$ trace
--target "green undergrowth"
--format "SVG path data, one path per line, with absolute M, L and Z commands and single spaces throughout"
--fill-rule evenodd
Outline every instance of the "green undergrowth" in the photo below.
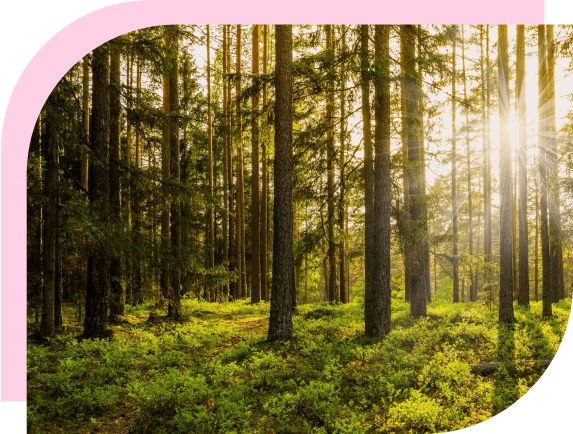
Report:
M 566 327 L 571 304 L 568 299 L 553 306 L 554 318 L 541 319 L 541 303 L 533 303 L 529 311 L 516 306 L 516 325 L 497 326 L 497 311 L 479 303 L 454 304 L 439 300 L 429 305 L 427 317 L 413 321 L 407 303 L 393 299 L 392 331 L 381 343 L 363 337 L 363 306 L 356 304 L 332 306 L 322 302 L 299 306 L 294 316 L 294 338 L 289 342 L 266 342 L 269 304 L 250 305 L 246 300 L 222 305 L 185 300 L 182 320 L 174 323 L 160 316 L 158 321 L 146 322 L 152 306 L 127 307 L 126 322 L 114 327 L 111 340 L 78 340 L 81 329 L 71 308 L 65 311 L 67 321 L 59 336 L 46 345 L 28 344 L 28 427 L 30 433 L 306 433 L 418 433 L 452 431 L 481 422 L 513 404 L 537 381 L 542 372 L 525 371 L 520 365 L 510 363 L 488 378 L 471 374 L 469 365 L 487 362 L 550 359 L 555 354 Z M 37 327 L 30 322 L 30 334 Z

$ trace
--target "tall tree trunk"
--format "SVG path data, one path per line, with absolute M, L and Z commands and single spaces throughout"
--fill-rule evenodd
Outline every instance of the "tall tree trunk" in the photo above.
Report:
M 408 144 L 409 176 L 410 227 L 409 232 L 409 242 L 408 247 L 412 253 L 411 281 L 411 299 L 410 310 L 413 318 L 417 318 L 426 314 L 426 303 L 427 299 L 426 288 L 424 249 L 427 235 L 424 226 L 424 208 L 425 196 L 423 192 L 420 155 L 420 148 L 423 144 L 420 139 L 420 123 L 421 90 L 419 79 L 415 66 L 416 62 L 415 50 L 416 36 L 416 28 L 411 25 L 405 25 L 404 29 L 406 33 L 406 43 L 404 48 L 406 101 Z
M 292 278 L 291 291 L 292 305 L 291 307 L 294 312 L 297 306 L 297 280 L 299 277 L 300 268 L 300 264 L 299 257 L 294 258 L 294 243 L 299 241 L 299 237 L 297 223 L 296 212 L 296 208 L 294 202 L 292 204 L 293 237 L 293 257 Z
M 434 294 L 436 294 L 438 290 L 437 270 L 437 264 L 436 249 L 436 245 L 433 246 L 434 259 L 433 263 L 434 269 Z
M 547 141 L 546 136 L 548 132 L 546 124 L 547 110 L 547 71 L 546 48 L 545 25 L 538 25 L 538 114 L 539 118 L 538 135 L 538 162 L 541 191 L 540 210 L 541 241 L 542 247 L 542 290 L 543 316 L 548 317 L 552 316 L 551 271 L 548 225 L 548 184 L 547 167 L 548 163 L 547 150 Z
M 90 178 L 91 207 L 102 222 L 107 221 L 109 217 L 106 209 L 110 191 L 109 176 L 109 129 L 110 111 L 109 88 L 109 44 L 105 44 L 94 49 L 92 65 L 93 80 L 92 93 L 91 146 L 93 161 Z M 84 322 L 84 336 L 88 338 L 103 337 L 112 333 L 108 328 L 108 300 L 110 285 L 110 258 L 105 241 L 99 238 L 93 245 L 88 258 L 85 317 Z
M 402 161 L 403 169 L 402 173 L 403 183 L 403 206 L 401 218 L 402 221 L 401 228 L 403 228 L 402 243 L 403 260 L 404 264 L 405 288 L 405 300 L 411 302 L 411 292 L 410 288 L 411 278 L 411 256 L 407 244 L 407 226 L 410 220 L 409 213 L 409 178 L 408 174 L 409 170 L 408 161 L 408 134 L 406 125 L 407 121 L 406 104 L 405 67 L 405 48 L 407 44 L 406 38 L 408 37 L 404 28 L 404 26 L 400 26 L 400 42 L 401 46 L 400 61 L 400 66 L 402 78 L 401 85 L 401 143 Z
M 170 221 L 171 225 L 171 245 L 174 265 L 170 271 L 170 282 L 171 290 L 168 307 L 168 317 L 175 319 L 179 319 L 181 315 L 181 266 L 181 209 L 180 192 L 177 185 L 180 181 L 180 155 L 179 130 L 177 119 L 179 112 L 178 89 L 178 50 L 177 25 L 168 26 L 168 31 L 171 35 L 170 42 L 168 46 L 168 62 L 169 122 L 170 180 L 176 184 L 171 189 Z
M 373 255 L 375 259 L 373 270 L 373 280 L 369 298 L 365 299 L 365 331 L 367 336 L 379 338 L 390 332 L 391 325 L 390 321 L 391 305 L 390 270 L 390 206 L 391 190 L 390 167 L 390 121 L 389 38 L 390 26 L 375 25 L 375 36 L 376 73 L 375 84 L 375 131 L 374 216 L 374 232 Z
M 361 25 L 361 46 L 360 50 L 361 62 L 361 92 L 362 108 L 363 130 L 364 156 L 365 200 L 365 299 L 370 297 L 372 285 L 372 272 L 375 258 L 373 250 L 374 228 L 374 176 L 372 140 L 372 135 L 370 101 L 370 85 L 368 73 L 369 67 L 368 55 L 369 49 L 369 44 L 368 25 Z
M 229 195 L 229 185 L 228 168 L 229 162 L 227 157 L 230 137 L 229 130 L 227 104 L 227 80 L 226 75 L 228 74 L 227 55 L 227 25 L 223 25 L 222 60 L 222 65 L 223 69 L 222 74 L 223 100 L 222 108 L 223 116 L 223 148 L 222 152 L 223 174 L 223 200 L 222 223 L 222 237 L 223 261 L 226 269 L 229 269 L 228 221 L 229 215 L 229 209 L 228 205 Z M 226 299 L 229 300 L 229 287 L 227 284 L 224 291 Z
M 119 225 L 121 221 L 120 172 L 119 166 L 121 157 L 120 152 L 120 127 L 121 105 L 120 97 L 121 77 L 121 71 L 120 66 L 121 60 L 120 47 L 118 43 L 110 42 L 110 49 L 111 56 L 110 69 L 110 86 L 109 90 L 110 98 L 110 122 L 109 126 L 110 132 L 110 193 L 111 219 L 114 224 Z M 109 322 L 114 322 L 118 321 L 120 316 L 125 315 L 125 296 L 122 281 L 121 252 L 116 251 L 111 255 L 110 274 L 110 300 L 109 302 L 110 314 Z
M 513 230 L 512 223 L 512 181 L 511 146 L 508 129 L 509 117 L 509 67 L 508 56 L 507 25 L 498 25 L 498 78 L 499 100 L 500 134 L 500 269 L 499 292 L 499 322 L 510 322 L 514 321 L 513 306 L 513 291 L 512 234 Z
M 252 166 L 251 189 L 251 247 L 252 251 L 251 266 L 251 302 L 258 303 L 261 299 L 260 258 L 260 206 L 259 193 L 260 189 L 259 170 L 259 100 L 258 88 L 259 78 L 259 25 L 253 25 L 252 32 L 252 63 L 253 85 L 256 88 L 252 95 L 251 103 L 252 113 L 251 127 L 252 149 Z
M 516 86 L 519 128 L 518 147 L 519 200 L 518 209 L 519 207 L 519 292 L 518 301 L 520 305 L 529 306 L 529 260 L 528 255 L 529 247 L 528 238 L 529 234 L 527 220 L 527 149 L 526 126 L 526 99 L 525 76 L 525 25 L 517 25 L 517 67 Z
M 132 116 L 131 112 L 132 108 L 132 100 L 133 59 L 132 55 L 128 54 L 126 62 L 127 75 L 126 82 L 127 93 L 126 98 L 126 149 L 124 157 L 124 162 L 127 168 L 131 163 L 131 142 L 132 122 L 131 120 Z M 126 223 L 129 228 L 131 228 L 132 221 L 131 212 L 131 176 L 128 170 L 126 174 L 125 191 L 125 199 L 124 201 L 126 209 Z
M 42 144 L 42 148 L 46 164 L 45 187 L 44 193 L 47 198 L 43 213 L 44 221 L 44 242 L 43 249 L 44 257 L 43 278 L 42 315 L 40 329 L 40 335 L 44 338 L 54 337 L 55 333 L 55 312 L 56 273 L 57 203 L 57 186 L 58 172 L 56 159 L 58 154 L 57 133 L 58 128 L 57 97 L 57 88 L 49 95 L 46 107 L 46 134 Z
M 328 124 L 327 141 L 327 173 L 328 215 L 327 219 L 328 231 L 329 283 L 329 299 L 330 303 L 338 301 L 338 294 L 336 278 L 336 247 L 334 233 L 334 214 L 335 210 L 334 195 L 335 191 L 334 180 L 334 161 L 335 157 L 334 140 L 334 87 L 331 79 L 328 83 L 327 93 L 326 116 Z M 329 63 L 333 63 L 334 53 L 333 30 L 332 25 L 326 25 L 326 46 L 330 59 Z
M 134 284 L 132 290 L 132 300 L 134 304 L 141 304 L 143 301 L 143 284 L 142 265 L 137 257 L 136 259 L 134 274 Z M 136 239 L 140 243 L 142 227 L 141 229 L 142 211 L 140 205 L 140 195 L 137 189 L 134 193 L 133 202 L 133 206 L 135 217 L 134 228 L 133 232 Z M 141 100 L 141 78 L 142 74 L 141 65 L 141 58 L 137 55 L 136 70 L 136 108 L 140 110 Z M 135 163 L 137 169 L 141 169 L 141 150 L 140 131 L 139 126 L 136 126 L 135 143 Z
M 426 167 L 425 156 L 424 133 L 423 116 L 425 109 L 424 100 L 423 96 L 421 63 L 418 62 L 419 67 L 418 76 L 418 98 L 417 102 L 418 106 L 418 113 L 416 127 L 416 133 L 419 138 L 419 153 L 421 184 L 421 192 L 424 199 L 427 193 L 426 182 Z M 425 234 L 423 242 L 423 281 L 427 302 L 431 302 L 430 265 L 430 254 L 428 232 L 428 211 L 427 200 L 422 200 L 422 217 L 423 233 Z M 416 26 L 417 35 L 416 39 L 418 46 L 418 56 L 422 57 L 421 43 L 422 45 L 421 25 Z
M 212 131 L 212 119 L 211 96 L 211 77 L 210 54 L 210 26 L 206 25 L 207 37 L 207 86 L 208 122 L 207 126 L 208 134 L 208 177 L 209 197 L 208 216 L 207 220 L 208 230 L 208 268 L 213 269 L 215 265 L 215 256 L 214 247 L 215 243 L 214 236 L 215 225 L 213 203 L 214 205 L 214 191 L 213 187 L 214 183 L 213 174 L 213 154 Z M 208 289 L 210 294 L 208 298 L 212 301 L 216 301 L 214 282 L 209 282 Z
M 563 255 L 561 225 L 559 171 L 559 153 L 557 141 L 555 106 L 555 54 L 554 25 L 546 25 L 547 39 L 547 127 L 548 133 L 547 137 L 548 159 L 549 207 L 548 211 L 549 215 L 549 246 L 550 250 L 552 301 L 555 302 L 565 298 L 564 276 L 563 269 Z
M 453 264 L 453 303 L 460 302 L 459 287 L 458 256 L 458 216 L 456 167 L 457 159 L 457 151 L 456 146 L 457 142 L 456 119 L 456 51 L 457 28 L 454 26 L 452 65 L 452 152 L 451 160 L 452 162 L 452 218 L 453 242 L 452 260 Z
M 539 294 L 538 290 L 539 280 L 539 218 L 539 196 L 538 173 L 538 162 L 536 157 L 535 161 L 534 166 L 536 170 L 534 175 L 535 185 L 535 211 L 536 215 L 535 224 L 535 258 L 534 265 L 535 269 L 534 274 L 534 286 L 535 302 L 539 301 Z
M 89 56 L 87 55 L 83 58 L 82 67 L 82 143 L 80 157 L 80 182 L 83 189 L 87 192 L 89 187 L 88 185 L 89 163 L 89 148 L 90 136 L 89 138 L 90 124 L 89 120 L 90 116 L 89 93 L 90 75 Z M 87 283 L 87 263 L 85 259 L 82 259 L 82 263 L 80 267 L 80 284 L 83 289 Z M 86 203 L 89 203 L 89 198 L 86 194 Z
M 54 325 L 56 328 L 63 325 L 63 291 L 64 287 L 63 262 L 61 245 L 60 240 L 60 229 L 59 224 L 57 224 L 55 238 L 56 238 L 55 255 L 55 262 L 56 266 L 55 279 L 54 316 Z M 60 202 L 58 197 L 56 209 L 56 222 L 59 222 Z M 56 182 L 59 184 L 59 175 Z M 59 157 L 56 162 L 59 164 Z
M 133 82 L 133 55 L 128 53 L 126 63 L 127 74 L 126 81 L 126 88 L 127 93 L 126 98 L 126 149 L 124 157 L 124 161 L 125 167 L 130 167 L 131 163 L 131 147 L 132 139 L 131 135 L 132 129 L 132 100 L 133 94 L 132 90 Z M 132 227 L 132 220 L 131 201 L 132 203 L 131 186 L 132 182 L 131 175 L 131 171 L 127 170 L 125 177 L 124 198 L 124 203 L 126 210 L 125 223 L 127 226 L 128 233 L 131 233 Z M 127 254 L 124 261 L 125 266 L 124 283 L 125 281 L 124 296 L 124 304 L 132 301 L 131 292 L 132 294 L 132 285 L 133 259 L 131 254 Z
M 339 256 L 340 294 L 340 301 L 347 304 L 346 269 L 345 225 L 346 217 L 345 213 L 346 209 L 345 198 L 345 162 L 346 121 L 345 105 L 346 103 L 345 94 L 346 76 L 344 72 L 344 66 L 342 66 L 340 73 L 341 74 L 340 109 L 341 113 L 340 134 L 340 151 L 339 162 L 340 184 L 339 217 L 339 231 L 340 235 Z M 346 51 L 346 28 L 343 24 L 341 27 L 341 56 L 344 56 Z
M 232 115 L 232 90 L 231 83 L 228 81 L 227 92 L 227 108 L 229 136 L 227 151 L 228 169 L 228 175 L 227 175 L 229 187 L 228 207 L 229 211 L 229 268 L 232 273 L 236 274 L 238 270 L 238 257 L 236 254 L 236 235 L 237 231 L 236 227 L 237 221 L 234 190 L 233 185 L 233 174 L 232 129 L 233 122 Z M 230 290 L 231 298 L 235 300 L 240 298 L 239 285 L 239 279 L 235 279 L 230 282 Z M 228 36 L 227 53 L 227 72 L 230 73 L 231 69 L 231 34 L 230 27 L 228 24 L 227 29 Z
M 488 147 L 488 140 L 486 105 L 486 86 L 484 70 L 484 55 L 483 51 L 484 33 L 484 26 L 480 24 L 480 69 L 481 91 L 481 96 L 480 100 L 481 104 L 482 154 L 483 176 L 484 223 L 484 252 L 483 257 L 484 261 L 488 261 L 488 256 L 485 250 L 486 224 L 486 217 L 485 213 L 486 203 L 486 190 L 490 187 L 486 184 L 487 178 L 487 167 L 488 161 L 486 155 L 489 152 Z M 484 282 L 485 280 L 486 283 L 488 274 L 486 270 Z M 476 287 L 476 301 L 477 299 L 477 289 Z M 486 64 L 486 68 L 490 67 Z
M 268 165 L 267 148 L 269 144 L 268 133 L 268 129 L 265 121 L 263 128 L 262 153 L 262 195 L 261 218 L 261 299 L 265 301 L 269 301 L 268 286 L 268 196 Z M 268 25 L 264 25 L 263 34 L 263 74 L 267 76 Z M 266 112 L 267 106 L 267 86 L 265 82 L 263 86 L 263 108 Z
M 37 216 L 37 222 L 34 226 L 32 238 L 34 241 L 28 250 L 28 261 L 29 267 L 35 275 L 33 286 L 33 301 L 33 305 L 35 317 L 35 323 L 40 322 L 40 312 L 43 296 L 43 240 L 44 206 L 40 205 Z M 43 184 L 42 167 L 46 151 L 42 148 L 43 144 L 42 133 L 42 112 L 40 112 L 33 130 L 30 146 L 29 153 L 34 155 L 37 160 L 38 180 L 40 188 L 40 195 L 44 193 Z
M 473 256 L 473 218 L 472 195 L 472 188 L 471 183 L 472 179 L 471 164 L 470 131 L 469 112 L 467 92 L 467 82 L 465 62 L 465 46 L 464 27 L 462 24 L 462 68 L 464 92 L 465 130 L 466 147 L 467 175 L 468 207 L 468 228 L 469 250 L 470 261 L 469 268 L 469 300 L 473 302 L 477 300 L 477 289 L 475 285 L 474 278 L 473 268 L 471 264 L 471 259 Z
M 487 264 L 491 263 L 493 259 L 492 252 L 492 219 L 491 196 L 491 156 L 490 117 L 490 73 L 489 50 L 489 25 L 486 25 L 486 74 L 485 97 L 485 120 L 486 142 L 484 146 L 484 153 L 483 157 L 484 173 L 484 259 Z M 491 298 L 492 282 L 492 274 L 489 267 L 486 272 L 486 286 Z
M 237 49 L 236 56 L 237 60 L 236 67 L 236 72 L 238 76 L 236 87 L 236 110 L 237 161 L 237 179 L 236 216 L 237 220 L 236 251 L 239 275 L 238 286 L 238 297 L 243 298 L 247 296 L 246 281 L 245 241 L 244 218 L 244 184 L 243 161 L 242 134 L 241 94 L 241 25 L 237 25 Z
M 512 269 L 513 299 L 516 300 L 518 299 L 519 288 L 518 287 L 519 281 L 517 255 L 518 255 L 517 224 L 517 188 L 518 154 L 517 149 L 513 149 L 512 152 L 513 156 L 512 161 L 512 177 L 513 175 L 512 184 L 513 184 L 512 189 L 512 262 L 513 266 Z
M 87 142 L 89 138 L 89 119 L 90 115 L 89 110 L 89 61 L 88 56 L 85 56 L 82 63 L 82 123 L 83 121 L 82 137 L 83 143 L 81 149 L 81 154 L 80 158 L 81 162 L 81 184 L 84 190 L 88 191 L 88 180 L 89 158 Z
M 171 177 L 170 168 L 169 117 L 169 51 L 171 43 L 171 34 L 167 29 L 164 38 L 164 60 L 165 58 L 163 77 L 163 111 L 164 117 L 162 133 L 162 182 L 161 225 L 161 263 L 160 288 L 164 298 L 169 302 L 171 298 L 170 278 L 169 269 L 169 257 L 171 252 L 170 239 L 170 210 L 169 199 L 170 193 L 169 182 Z
M 292 113 L 293 92 L 292 69 L 292 25 L 276 25 L 276 73 L 275 136 L 274 184 L 275 188 L 273 220 L 274 224 L 272 288 L 268 336 L 269 340 L 289 340 L 292 335 L 292 298 L 291 293 L 294 263 L 293 257 L 292 180 Z

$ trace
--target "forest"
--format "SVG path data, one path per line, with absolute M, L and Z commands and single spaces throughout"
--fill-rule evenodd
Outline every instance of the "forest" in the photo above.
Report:
M 134 30 L 95 48 L 76 63 L 55 86 L 39 114 L 30 141 L 27 170 L 28 433 L 428 433 L 452 431 L 477 424 L 507 409 L 532 387 L 552 361 L 568 324 L 573 284 L 573 25 L 167 25 Z

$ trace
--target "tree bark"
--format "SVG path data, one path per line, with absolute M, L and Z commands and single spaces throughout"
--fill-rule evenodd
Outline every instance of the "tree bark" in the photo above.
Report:
M 489 25 L 486 25 L 486 74 L 485 97 L 485 121 L 486 141 L 484 147 L 484 153 L 483 157 L 484 171 L 484 259 L 486 263 L 491 263 L 493 259 L 492 252 L 492 219 L 491 196 L 491 165 L 490 110 L 490 74 L 489 51 Z M 492 272 L 487 268 L 486 275 L 486 285 L 491 299 L 492 281 Z
M 109 44 L 105 44 L 94 49 L 92 65 L 93 81 L 92 92 L 91 145 L 93 160 L 90 179 L 91 206 L 101 222 L 105 222 L 110 218 L 107 210 L 110 191 L 109 174 L 110 105 L 109 94 Z M 104 239 L 100 237 L 96 241 L 91 249 L 88 260 L 85 316 L 84 321 L 84 336 L 89 338 L 110 336 L 111 332 L 108 328 L 108 310 L 110 282 L 110 256 Z
M 537 371 L 541 369 L 546 369 L 551 363 L 552 359 L 547 359 L 545 360 L 540 360 L 527 362 L 523 361 L 511 362 L 489 363 L 470 365 L 470 370 L 472 374 L 483 376 L 489 376 L 495 374 L 500 367 L 504 367 L 509 366 L 513 364 L 531 369 L 532 370 Z
M 458 214 L 457 191 L 457 174 L 456 170 L 457 156 L 457 151 L 456 147 L 457 143 L 456 116 L 456 48 L 457 29 L 454 25 L 452 64 L 452 154 L 451 158 L 452 164 L 452 228 L 453 247 L 452 252 L 453 259 L 452 263 L 453 267 L 453 303 L 460 302 L 459 283 L 458 260 Z
M 485 240 L 486 236 L 486 213 L 485 211 L 487 207 L 486 200 L 486 191 L 490 188 L 487 184 L 487 171 L 488 161 L 487 154 L 489 153 L 488 142 L 489 131 L 487 127 L 486 96 L 489 92 L 486 88 L 486 82 L 485 78 L 483 45 L 484 39 L 484 26 L 480 25 L 480 68 L 481 90 L 481 97 L 480 99 L 481 105 L 482 153 L 483 177 L 484 223 L 484 246 L 483 259 L 486 263 L 489 259 L 488 254 L 486 251 L 486 244 Z M 488 278 L 488 273 L 486 269 L 484 282 L 487 286 Z M 486 63 L 486 69 L 490 66 Z M 477 290 L 476 292 L 476 300 L 477 298 Z
M 334 170 L 335 151 L 334 146 L 334 86 L 332 80 L 329 80 L 327 87 L 327 93 L 326 116 L 328 124 L 327 139 L 327 188 L 328 200 L 327 207 L 328 247 L 329 269 L 329 301 L 332 303 L 338 301 L 339 297 L 337 284 L 336 271 L 336 247 L 334 231 L 334 227 L 335 223 L 334 218 L 335 207 L 334 196 L 335 191 L 334 180 L 335 175 Z M 332 25 L 325 25 L 326 37 L 326 48 L 330 57 L 330 62 L 332 62 L 334 57 L 334 51 L 333 32 Z
M 252 113 L 251 126 L 252 150 L 251 200 L 251 247 L 252 251 L 251 264 L 251 303 L 257 303 L 261 301 L 260 257 L 260 205 L 259 194 L 260 188 L 259 169 L 259 96 L 258 92 L 259 74 L 259 25 L 254 25 L 252 29 L 252 63 L 253 85 L 256 88 L 252 95 L 251 104 Z
M 268 129 L 263 125 L 262 154 L 262 189 L 261 224 L 261 299 L 265 301 L 269 301 L 268 286 L 268 197 L 268 185 L 267 148 L 269 144 L 268 137 Z M 267 76 L 268 25 L 264 25 L 263 34 L 263 74 Z M 265 82 L 263 86 L 263 108 L 266 112 L 267 106 L 267 86 Z
M 237 221 L 235 201 L 233 171 L 232 127 L 233 123 L 232 114 L 232 89 L 230 81 L 227 88 L 227 108 L 229 131 L 229 137 L 227 150 L 228 170 L 227 178 L 229 187 L 228 207 L 229 211 L 229 268 L 232 273 L 236 275 L 238 270 L 238 259 L 236 247 L 236 235 L 237 231 L 236 227 Z M 239 286 L 238 279 L 236 278 L 230 281 L 230 290 L 231 298 L 235 300 L 240 298 Z M 227 72 L 231 71 L 231 37 L 230 26 L 227 26 L 228 39 L 227 50 Z
M 362 108 L 363 130 L 364 154 L 365 204 L 365 299 L 370 298 L 373 277 L 372 272 L 375 258 L 373 249 L 374 231 L 374 174 L 373 159 L 371 118 L 370 101 L 370 83 L 368 74 L 369 64 L 368 60 L 369 44 L 368 25 L 361 25 L 361 55 L 361 88 Z
M 213 174 L 213 151 L 212 128 L 211 88 L 210 44 L 210 25 L 206 25 L 207 37 L 207 97 L 208 121 L 207 125 L 208 135 L 208 175 L 209 201 L 207 221 L 208 229 L 208 268 L 213 269 L 215 265 L 215 245 L 214 232 L 215 228 L 214 213 L 214 191 L 213 187 L 214 183 Z M 216 301 L 214 282 L 209 282 L 208 289 L 210 294 L 209 297 L 211 301 Z
M 565 298 L 565 292 L 563 266 L 563 255 L 561 225 L 559 173 L 559 151 L 557 141 L 555 106 L 555 54 L 554 25 L 546 25 L 547 39 L 547 114 L 548 166 L 549 200 L 549 246 L 550 250 L 552 301 L 555 302 Z
M 405 68 L 405 48 L 407 44 L 406 38 L 408 37 L 405 31 L 404 26 L 400 26 L 400 41 L 401 45 L 400 62 L 400 68 L 402 77 L 401 84 L 401 93 L 400 97 L 401 107 L 401 143 L 402 161 L 403 169 L 402 173 L 403 183 L 403 206 L 400 227 L 402 231 L 401 237 L 404 267 L 405 285 L 405 301 L 411 302 L 411 292 L 410 288 L 411 278 L 411 256 L 407 244 L 407 226 L 410 220 L 409 213 L 409 182 L 408 147 L 408 134 L 406 124 L 407 120 L 406 103 Z
M 536 157 L 534 165 L 535 169 L 534 175 L 535 185 L 535 211 L 536 215 L 535 222 L 535 244 L 534 277 L 534 292 L 535 302 L 539 301 L 539 260 L 539 197 L 538 166 L 538 162 Z
M 136 257 L 136 262 L 134 265 L 134 282 L 132 290 L 132 300 L 133 304 L 139 304 L 143 303 L 143 284 L 142 265 Z M 142 211 L 140 205 L 140 193 L 135 189 L 133 197 L 133 208 L 135 217 L 133 233 L 137 241 L 138 243 L 142 234 L 141 219 L 142 221 Z M 142 74 L 141 65 L 141 58 L 137 55 L 136 68 L 136 108 L 140 110 L 141 102 L 141 78 Z M 137 169 L 141 169 L 141 149 L 140 132 L 139 128 L 136 128 L 135 139 L 135 164 Z
M 111 219 L 114 224 L 119 225 L 121 221 L 121 195 L 120 174 L 119 165 L 121 156 L 120 153 L 120 127 L 121 105 L 120 97 L 121 77 L 120 63 L 121 59 L 120 48 L 119 44 L 111 41 L 110 46 L 111 59 L 110 66 L 110 86 L 109 88 L 110 100 L 110 191 Z M 122 281 L 121 252 L 116 251 L 111 254 L 110 273 L 110 316 L 109 321 L 114 322 L 118 320 L 120 316 L 125 315 L 125 296 Z
M 88 191 L 88 181 L 89 159 L 87 143 L 89 139 L 89 119 L 90 115 L 89 110 L 89 69 L 88 56 L 85 56 L 82 63 L 82 124 L 83 122 L 82 138 L 84 142 L 81 148 L 81 157 L 80 155 L 81 167 L 80 181 L 84 190 Z
M 292 25 L 276 25 L 276 68 L 275 141 L 274 180 L 275 190 L 273 221 L 274 225 L 272 290 L 268 336 L 269 340 L 289 340 L 292 335 L 292 298 L 291 293 L 294 263 L 293 257 L 292 180 L 292 112 L 293 92 L 292 69 Z
M 540 220 L 542 252 L 542 305 L 543 316 L 548 317 L 552 316 L 551 269 L 548 224 L 548 186 L 547 167 L 548 163 L 547 150 L 547 127 L 546 122 L 547 112 L 547 71 L 545 25 L 538 25 L 538 114 L 539 118 L 538 135 L 538 163 L 541 192 L 540 207 Z
M 40 329 L 40 335 L 44 338 L 54 337 L 55 333 L 55 312 L 56 274 L 56 242 L 57 220 L 57 180 L 58 176 L 56 159 L 58 151 L 57 136 L 58 124 L 57 101 L 57 87 L 48 98 L 46 106 L 46 134 L 42 144 L 42 148 L 46 165 L 46 171 L 44 189 L 47 200 L 43 210 L 44 222 L 44 240 L 43 251 L 44 255 L 43 268 L 43 278 L 42 315 Z
M 369 298 L 365 299 L 365 331 L 367 336 L 379 339 L 390 332 L 391 326 L 390 320 L 391 306 L 390 269 L 390 206 L 391 190 L 390 167 L 390 123 L 389 36 L 390 26 L 375 25 L 375 36 L 376 73 L 375 82 L 375 129 L 374 218 L 374 237 L 373 250 L 374 262 L 372 288 Z
M 419 60 L 418 65 L 418 78 L 417 82 L 418 88 L 418 113 L 416 127 L 416 133 L 419 139 L 420 166 L 421 186 L 421 192 L 424 199 L 422 202 L 422 221 L 424 235 L 423 246 L 423 283 L 425 290 L 427 304 L 431 302 L 430 263 L 430 255 L 428 231 L 428 204 L 426 198 L 427 191 L 426 178 L 425 146 L 424 141 L 424 132 L 423 117 L 425 108 L 423 95 L 421 62 Z M 418 56 L 422 57 L 421 43 L 422 45 L 421 25 L 416 25 L 417 34 L 416 41 L 418 45 Z
M 345 182 L 345 162 L 346 121 L 345 107 L 346 101 L 345 91 L 346 81 L 346 76 L 344 70 L 344 63 L 340 72 L 340 85 L 341 89 L 340 94 L 340 149 L 339 162 L 340 184 L 339 215 L 339 232 L 340 236 L 339 251 L 339 265 L 340 287 L 340 302 L 347 303 L 346 270 L 346 258 L 345 223 L 346 219 Z M 346 51 L 346 28 L 343 24 L 341 27 L 341 56 L 344 56 Z
M 171 196 L 170 213 L 171 235 L 171 245 L 174 265 L 170 271 L 170 285 L 171 289 L 168 307 L 168 317 L 175 319 L 179 319 L 181 315 L 181 293 L 180 289 L 181 279 L 181 209 L 180 192 L 177 185 L 180 181 L 180 157 L 179 130 L 177 119 L 179 112 L 178 89 L 178 52 L 177 25 L 168 26 L 168 30 L 171 34 L 170 43 L 168 47 L 168 77 L 169 147 L 170 180 L 174 183 L 170 190 Z
M 236 86 L 236 108 L 237 164 L 237 179 L 236 216 L 237 220 L 236 251 L 239 275 L 238 286 L 238 297 L 243 298 L 247 296 L 246 277 L 245 244 L 244 215 L 244 183 L 243 160 L 242 135 L 241 91 L 241 25 L 237 25 L 237 49 L 236 56 L 237 60 L 236 67 L 236 71 L 239 77 Z
M 518 164 L 519 186 L 519 202 L 518 206 L 519 212 L 519 289 L 518 304 L 525 306 L 529 306 L 529 260 L 528 256 L 529 246 L 528 239 L 529 233 L 527 219 L 527 166 L 526 99 L 525 76 L 525 25 L 517 25 L 517 67 L 516 86 L 518 113 L 519 130 L 518 137 Z
M 500 130 L 500 263 L 499 294 L 499 322 L 513 322 L 514 318 L 513 309 L 513 291 L 512 234 L 513 230 L 512 223 L 512 180 L 511 147 L 508 128 L 509 118 L 509 67 L 508 56 L 507 25 L 498 25 L 498 78 Z
M 467 80 L 465 62 L 465 46 L 464 27 L 462 24 L 462 62 L 464 94 L 465 114 L 465 134 L 466 144 L 467 178 L 468 206 L 468 228 L 469 252 L 470 260 L 473 256 L 473 218 L 472 195 L 472 184 L 471 159 L 470 136 L 470 131 L 469 112 L 467 92 Z M 473 268 L 470 262 L 469 269 L 469 300 L 473 302 L 477 300 L 477 289 L 474 280 Z
M 406 125 L 408 134 L 409 185 L 409 203 L 410 207 L 409 242 L 408 247 L 412 253 L 411 281 L 410 279 L 411 297 L 410 311 L 413 318 L 417 318 L 426 314 L 426 298 L 424 266 L 424 249 L 426 238 L 423 215 L 425 197 L 423 193 L 422 178 L 420 163 L 420 151 L 421 141 L 419 136 L 421 91 L 419 83 L 419 77 L 415 68 L 416 58 L 415 54 L 416 30 L 414 26 L 406 25 L 405 68 L 406 105 L 407 119 Z
M 169 53 L 171 42 L 171 33 L 166 29 L 164 40 L 164 62 L 163 83 L 163 114 L 164 116 L 162 134 L 162 156 L 161 158 L 162 174 L 161 231 L 161 258 L 160 288 L 163 296 L 169 304 L 171 296 L 169 261 L 169 256 L 171 252 L 170 239 L 170 207 L 169 200 L 170 193 L 169 182 L 171 177 L 170 166 L 169 117 L 169 103 Z
M 228 157 L 228 150 L 230 137 L 229 130 L 227 103 L 227 80 L 226 75 L 228 74 L 227 55 L 227 25 L 223 25 L 222 60 L 222 65 L 223 69 L 222 74 L 223 100 L 222 104 L 223 120 L 223 148 L 222 152 L 223 174 L 223 196 L 222 227 L 222 237 L 223 261 L 225 269 L 229 270 L 228 220 L 229 218 L 229 208 L 228 204 L 229 198 L 229 185 L 228 168 L 229 164 Z M 225 297 L 229 300 L 229 286 L 225 284 Z

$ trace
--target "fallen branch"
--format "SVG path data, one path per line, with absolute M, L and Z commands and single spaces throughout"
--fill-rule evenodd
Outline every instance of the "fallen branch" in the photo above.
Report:
M 510 362 L 490 363 L 470 365 L 471 373 L 482 376 L 488 376 L 493 374 L 502 366 L 506 366 L 514 364 L 518 366 L 522 366 L 536 370 L 548 367 L 552 360 L 551 358 L 546 360 L 526 361 Z

